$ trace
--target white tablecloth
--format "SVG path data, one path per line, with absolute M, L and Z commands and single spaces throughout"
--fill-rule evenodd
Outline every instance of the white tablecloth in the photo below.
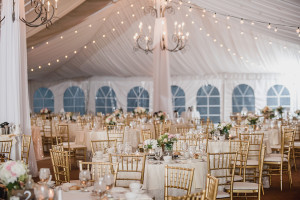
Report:
M 164 194 L 164 181 L 165 167 L 166 163 L 160 164 L 149 164 L 147 160 L 145 169 L 144 182 L 143 188 L 147 190 L 148 193 L 154 196 L 156 200 L 163 200 Z M 177 166 L 185 168 L 195 168 L 194 175 L 194 177 L 192 187 L 192 192 L 196 189 L 202 188 L 202 190 L 205 186 L 206 177 L 207 171 L 207 162 L 198 160 L 179 160 L 177 161 L 181 163 L 171 163 L 167 165 L 172 166 Z M 174 193 L 176 194 L 171 194 L 176 196 L 181 195 L 185 195 L 185 193 Z

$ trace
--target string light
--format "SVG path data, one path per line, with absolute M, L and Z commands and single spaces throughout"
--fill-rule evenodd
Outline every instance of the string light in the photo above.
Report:
M 269 44 L 271 45 L 272 43 L 270 40 Z
M 202 14 L 203 19 L 205 16 L 205 14 Z
M 278 31 L 277 27 L 275 27 L 274 32 L 277 32 Z
M 75 54 L 78 52 L 75 50 L 74 53 Z
M 51 66 L 51 63 L 49 61 L 48 66 Z
M 230 16 L 227 16 L 226 19 L 229 20 L 230 18 Z
M 112 31 L 115 31 L 115 28 L 113 28 Z
M 300 31 L 300 28 L 298 26 L 298 30 L 297 28 L 296 33 L 298 33 L 299 35 Z
M 269 23 L 267 27 L 269 29 L 271 29 L 271 24 Z
M 90 24 L 89 26 L 91 29 L 92 25 L 92 24 Z
M 215 39 L 212 41 L 216 42 L 218 40 Z
M 61 60 L 57 59 L 57 61 L 56 59 L 57 63 Z
M 32 46 L 31 49 L 34 49 L 34 46 Z
M 232 27 L 229 25 L 228 24 L 227 29 L 230 29 Z
M 240 24 L 244 24 L 244 22 L 243 18 L 241 18 L 240 23 Z
M 104 34 L 103 37 L 104 38 L 107 36 Z
M 46 42 L 47 46 L 49 43 L 50 42 Z
M 251 22 L 251 25 L 254 26 L 256 24 L 253 22 Z
M 135 5 L 131 4 L 131 8 L 132 7 Z
M 208 33 L 205 35 L 208 37 L 211 35 Z
M 76 30 L 75 33 L 76 34 L 79 32 Z
M 68 57 L 66 54 L 65 56 L 66 60 Z
M 33 72 L 34 70 L 32 67 L 31 71 Z
M 43 67 L 41 66 L 37 67 L 40 69 Z
M 189 10 L 189 12 L 192 12 L 192 7 L 190 7 Z
M 118 10 L 117 12 L 118 16 L 120 13 Z
M 60 36 L 60 39 L 63 39 L 63 36 Z
M 239 34 L 243 35 L 245 33 L 243 31 Z
M 213 18 L 216 18 L 216 13 L 214 13 L 213 16 Z
M 133 15 L 132 13 L 132 17 L 135 17 L 134 13 Z
M 94 44 L 97 42 L 94 40 L 93 43 Z
M 123 20 L 122 22 L 121 20 L 121 24 L 124 24 Z
M 85 44 L 84 48 L 87 49 L 87 46 Z

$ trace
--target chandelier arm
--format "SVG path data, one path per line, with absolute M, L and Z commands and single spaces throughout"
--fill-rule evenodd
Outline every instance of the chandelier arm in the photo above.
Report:
M 0 23 L 5 19 L 5 15 L 0 21 Z
M 20 20 L 28 26 L 31 27 L 37 27 L 41 26 L 46 25 L 46 28 L 47 27 L 52 24 L 51 20 L 53 19 L 54 13 L 54 7 L 55 6 L 51 5 L 51 13 L 49 15 L 50 17 L 48 18 L 48 13 L 45 7 L 41 4 L 36 6 L 39 6 L 39 10 L 40 10 L 38 14 L 34 20 L 27 22 L 24 18 L 20 18 Z M 41 19 L 41 22 L 38 24 L 33 24 L 39 19 Z
M 137 47 L 142 50 L 145 51 L 146 55 L 148 52 L 153 53 L 153 49 L 155 48 L 150 49 L 149 46 L 149 40 L 146 44 L 146 47 L 148 48 L 144 49 L 139 43 L 139 42 L 141 38 L 141 36 L 138 36 L 136 40 Z

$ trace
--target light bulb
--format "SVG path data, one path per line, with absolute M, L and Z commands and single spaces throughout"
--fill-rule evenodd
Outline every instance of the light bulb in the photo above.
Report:
M 269 29 L 271 29 L 271 24 L 269 23 L 267 27 Z
M 208 33 L 205 35 L 208 37 L 211 35 Z
M 39 69 L 43 68 L 41 67 L 43 66 L 39 66 Z
M 229 20 L 230 18 L 230 16 L 227 16 L 226 19 Z
M 298 33 L 300 33 L 300 28 L 298 27 L 299 28 L 295 31 Z
M 216 42 L 218 40 L 215 39 L 212 41 Z
M 107 20 L 105 19 L 107 18 L 103 18 L 103 21 Z
M 205 17 L 204 13 L 203 15 L 202 13 L 202 17 Z
M 59 59 L 55 60 L 58 62 L 59 62 Z
M 220 47 L 223 47 L 223 44 L 220 44 Z
M 256 24 L 253 22 L 251 22 L 252 27 L 254 25 Z
M 63 36 L 59 37 L 62 39 L 63 39 Z
M 229 25 L 228 24 L 227 29 L 230 29 L 232 27 Z
M 32 46 L 31 49 L 34 49 L 34 46 Z
M 204 10 L 201 12 L 205 13 L 206 11 L 206 9 L 202 9 Z
M 215 23 L 218 23 L 218 20 L 215 20 Z
M 213 16 L 213 18 L 216 18 L 216 13 L 214 13 Z
M 48 65 L 49 66 L 52 64 L 49 62 Z
M 85 49 L 87 49 L 87 46 L 84 46 Z
M 245 33 L 242 31 L 241 34 L 242 35 Z
M 277 27 L 275 27 L 274 32 L 277 32 L 278 31 Z
M 190 6 L 189 11 L 190 12 L 192 12 L 192 8 Z
M 65 56 L 66 60 L 68 57 L 66 54 Z
M 34 70 L 35 69 L 31 69 L 32 73 Z
M 177 21 L 176 22 L 175 20 L 174 25 L 177 26 Z
M 244 22 L 243 18 L 241 18 L 240 23 L 240 24 L 244 24 Z
M 91 28 L 92 26 L 90 23 L 89 27 Z

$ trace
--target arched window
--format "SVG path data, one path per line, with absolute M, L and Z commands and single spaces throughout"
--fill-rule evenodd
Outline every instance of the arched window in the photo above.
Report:
M 267 95 L 267 104 L 270 108 L 274 109 L 280 106 L 287 108 L 291 107 L 290 106 L 290 95 L 289 91 L 285 86 L 281 85 L 274 85 L 268 90 Z
M 41 109 L 46 108 L 47 108 L 52 112 L 54 112 L 54 98 L 53 94 L 51 90 L 47 88 L 42 88 L 44 87 L 37 89 L 34 94 L 33 100 L 33 104 L 34 112 L 39 113 Z
M 172 85 L 171 88 L 172 94 L 172 98 L 173 110 L 175 110 L 181 114 L 181 112 L 185 111 L 185 94 L 183 89 L 182 88 L 175 85 Z
M 85 97 L 84 93 L 82 89 L 76 86 L 72 86 L 68 88 L 67 88 L 64 94 L 64 108 L 65 112 L 80 112 L 81 115 L 85 114 Z
M 247 108 L 247 110 L 251 112 L 255 112 L 255 101 L 254 90 L 248 85 L 244 84 L 240 84 L 234 88 L 232 96 L 232 112 L 234 113 L 238 113 L 242 111 L 243 107 Z
M 197 105 L 197 109 L 200 113 L 202 119 L 203 118 L 205 121 L 208 118 L 215 123 L 221 122 L 220 121 L 220 96 L 219 92 L 217 88 L 211 85 L 205 85 L 207 86 L 203 86 L 198 90 L 196 99 Z
M 149 110 L 149 95 L 148 91 L 143 88 L 143 87 L 138 86 L 133 88 L 129 91 L 129 92 L 127 96 L 127 111 L 130 112 L 134 110 L 134 108 L 139 107 L 143 107 Z
M 114 91 L 111 87 L 107 86 L 102 86 L 104 87 L 99 88 L 96 95 L 95 103 L 96 113 L 99 112 L 101 112 L 105 114 L 108 113 L 112 113 L 116 108 L 116 96 Z

